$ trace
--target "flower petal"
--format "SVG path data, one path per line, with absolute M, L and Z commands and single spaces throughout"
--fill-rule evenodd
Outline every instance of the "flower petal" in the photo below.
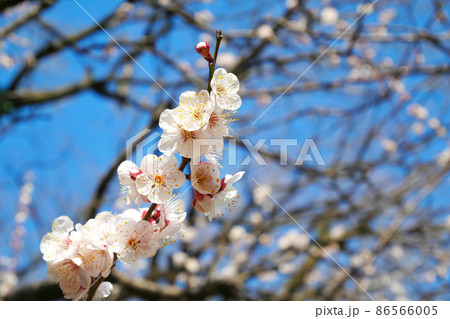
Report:
M 171 171 L 169 175 L 167 175 L 165 180 L 164 181 L 165 184 L 170 187 L 174 189 L 178 188 L 184 185 L 186 179 L 185 174 L 177 169 L 172 171 Z
M 199 129 L 208 123 L 208 120 L 212 112 L 213 108 L 210 99 L 208 91 L 203 90 L 198 93 L 192 91 L 188 91 L 181 94 L 179 106 L 174 110 L 174 117 L 176 122 L 182 126 L 185 130 L 190 131 L 194 131 Z
M 146 155 L 142 160 L 141 165 L 141 169 L 147 174 L 140 174 L 143 175 L 154 175 L 158 168 L 157 167 L 158 158 L 156 155 L 150 154 L 151 155 Z M 139 174 L 138 178 L 140 176 Z
M 126 186 L 130 186 L 135 182 L 131 179 L 130 175 L 130 171 L 136 171 L 140 169 L 138 167 L 134 162 L 127 160 L 121 163 L 118 168 L 117 171 L 120 183 Z
M 53 232 L 62 233 L 67 233 L 73 230 L 74 229 L 74 225 L 71 219 L 67 216 L 60 216 L 54 220 L 52 226 L 52 230 Z
M 137 177 L 136 182 L 137 191 L 141 194 L 144 195 L 149 195 L 151 192 L 155 184 L 153 180 L 146 174 L 141 174 Z
M 154 203 L 158 204 L 163 203 L 169 200 L 172 196 L 173 191 L 172 188 L 168 187 L 160 186 L 155 186 L 155 187 L 151 189 L 150 193 L 148 195 L 150 200 Z
M 159 126 L 165 131 L 174 133 L 173 132 L 177 131 L 177 126 L 178 126 L 174 119 L 173 114 L 174 116 L 174 110 L 172 109 L 165 109 L 161 114 L 159 120 Z

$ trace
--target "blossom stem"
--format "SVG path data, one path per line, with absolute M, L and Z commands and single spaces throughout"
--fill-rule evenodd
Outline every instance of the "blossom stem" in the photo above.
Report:
M 157 205 L 156 203 L 152 203 L 152 205 L 151 205 L 142 219 L 145 220 L 150 221 L 150 220 L 152 216 L 153 212 L 155 209 Z
M 184 171 L 185 167 L 189 164 L 190 160 L 189 158 L 182 157 L 182 162 L 181 162 L 179 167 L 178 170 L 182 172 Z
M 88 292 L 87 301 L 92 301 L 98 288 L 103 281 L 104 281 L 105 277 L 102 276 L 102 274 L 100 274 L 100 278 L 99 276 L 94 283 L 90 288 Z M 113 268 L 114 268 L 118 258 L 116 253 L 114 253 L 113 263 L 112 264 L 110 268 L 111 272 Z
M 211 92 L 211 84 L 210 84 L 214 73 L 216 62 L 220 44 L 222 39 L 223 39 L 222 31 L 221 30 L 217 30 L 219 31 L 216 31 L 216 41 L 213 59 L 209 64 L 209 71 L 208 88 L 208 92 Z

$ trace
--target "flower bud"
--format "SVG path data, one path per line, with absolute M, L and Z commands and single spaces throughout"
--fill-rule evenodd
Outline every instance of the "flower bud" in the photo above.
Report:
M 213 59 L 210 52 L 210 48 L 208 43 L 206 42 L 199 42 L 196 46 L 195 48 L 198 53 L 209 62 L 212 62 Z

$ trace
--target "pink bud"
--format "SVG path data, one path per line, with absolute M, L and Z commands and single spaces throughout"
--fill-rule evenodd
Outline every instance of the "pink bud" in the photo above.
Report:
M 197 52 L 209 62 L 212 62 L 213 59 L 210 52 L 210 47 L 208 43 L 206 42 L 199 42 L 195 47 Z
M 139 169 L 134 169 L 130 170 L 129 174 L 131 179 L 134 181 L 135 181 L 138 175 L 142 174 L 142 171 Z

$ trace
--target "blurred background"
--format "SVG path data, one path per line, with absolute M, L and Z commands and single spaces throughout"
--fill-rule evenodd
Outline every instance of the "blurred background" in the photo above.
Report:
M 64 214 L 82 223 L 104 209 L 119 213 L 127 208 L 116 174 L 117 165 L 126 158 L 126 141 L 132 139 L 142 148 L 135 136 L 145 128 L 160 132 L 157 119 L 162 110 L 174 107 L 182 91 L 206 88 L 208 65 L 193 49 L 198 41 L 208 41 L 213 48 L 216 28 L 224 34 L 217 65 L 239 76 L 243 102 L 233 126 L 237 145 L 236 164 L 225 156 L 223 174 L 246 170 L 245 178 L 236 184 L 241 196 L 233 211 L 210 223 L 204 215 L 191 209 L 192 193 L 182 195 L 189 215 L 185 240 L 160 250 L 155 257 L 130 266 L 118 266 L 108 280 L 115 284 L 110 300 L 372 300 L 449 300 L 450 222 L 449 64 L 450 48 L 450 3 L 445 0 L 379 0 L 375 2 L 350 0 L 228 0 L 183 1 L 179 0 L 94 1 L 84 0 L 0 0 L 0 300 L 52 300 L 63 299 L 58 285 L 46 281 L 46 266 L 39 249 L 40 238 L 51 229 L 52 219 Z M 295 162 L 305 139 L 313 139 L 326 165 L 321 166 L 313 159 L 297 166 Z M 248 154 L 241 137 L 256 145 L 258 139 L 266 139 L 259 152 L 267 165 L 259 165 L 251 156 L 249 165 L 241 165 Z M 289 145 L 287 165 L 280 165 L 280 146 L 270 144 L 270 139 L 298 139 L 298 145 Z M 154 83 L 152 76 L 167 92 Z

